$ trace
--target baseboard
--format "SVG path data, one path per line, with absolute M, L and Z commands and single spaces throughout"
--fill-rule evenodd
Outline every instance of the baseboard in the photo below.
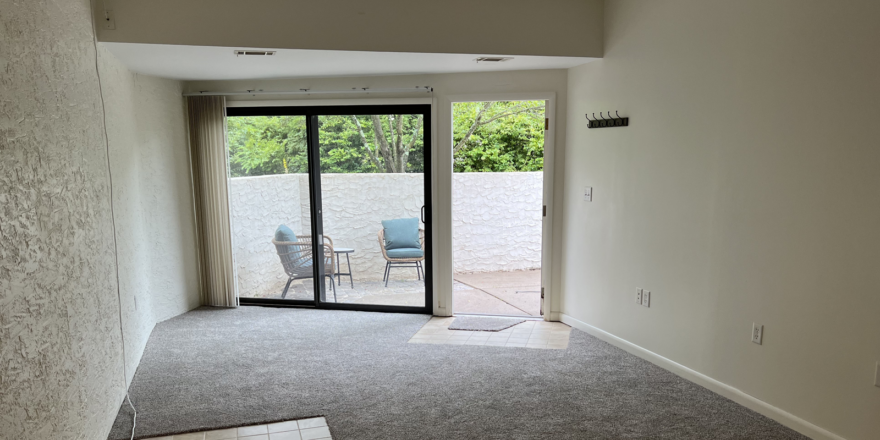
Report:
M 782 424 L 814 440 L 845 440 L 844 438 L 828 431 L 794 415 L 758 399 L 742 391 L 682 365 L 591 325 L 563 313 L 559 313 L 559 320 L 565 323 L 663 368 L 681 377 L 704 387 L 716 393 Z

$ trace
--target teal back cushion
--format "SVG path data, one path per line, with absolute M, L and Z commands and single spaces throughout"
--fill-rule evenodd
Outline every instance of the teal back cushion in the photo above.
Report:
M 382 223 L 384 229 L 385 239 L 385 249 L 388 250 L 403 248 L 421 248 L 419 237 L 418 222 L 418 218 L 408 218 L 404 219 L 383 220 Z
M 279 242 L 296 242 L 298 240 L 294 232 L 290 228 L 283 224 L 275 230 L 275 240 Z M 281 258 L 295 259 L 298 255 L 299 250 L 300 252 L 299 246 L 295 245 L 284 245 L 279 247 L 280 253 L 289 254 Z

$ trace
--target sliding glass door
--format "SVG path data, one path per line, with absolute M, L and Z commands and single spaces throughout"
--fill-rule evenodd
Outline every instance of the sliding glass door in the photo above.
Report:
M 231 107 L 227 109 L 230 165 L 230 190 L 234 254 L 242 304 L 306 305 L 324 308 L 432 313 L 431 302 L 430 105 L 402 105 L 390 106 L 280 107 Z

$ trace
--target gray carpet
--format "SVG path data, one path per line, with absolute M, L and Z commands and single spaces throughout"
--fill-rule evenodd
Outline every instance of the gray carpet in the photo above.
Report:
M 456 317 L 447 329 L 453 330 L 476 331 L 480 331 L 497 332 L 521 323 L 526 321 L 523 319 L 507 318 L 477 317 L 466 316 L 464 317 Z
M 402 439 L 746 439 L 805 439 L 794 431 L 643 360 L 574 329 L 567 351 L 483 346 L 408 344 L 407 340 L 428 320 L 429 316 L 317 310 L 244 307 L 236 309 L 201 308 L 156 325 L 130 388 L 132 401 L 138 410 L 137 438 L 325 415 L 335 440 Z M 131 425 L 130 408 L 123 404 L 109 439 L 127 440 Z

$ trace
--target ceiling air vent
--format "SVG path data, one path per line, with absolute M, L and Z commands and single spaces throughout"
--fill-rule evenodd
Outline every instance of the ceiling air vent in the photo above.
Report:
M 513 57 L 480 57 L 475 59 L 476 63 L 485 62 L 502 62 L 507 61 L 513 59 Z
M 234 52 L 236 56 L 272 56 L 276 54 L 276 51 L 271 51 L 249 50 L 235 50 Z

